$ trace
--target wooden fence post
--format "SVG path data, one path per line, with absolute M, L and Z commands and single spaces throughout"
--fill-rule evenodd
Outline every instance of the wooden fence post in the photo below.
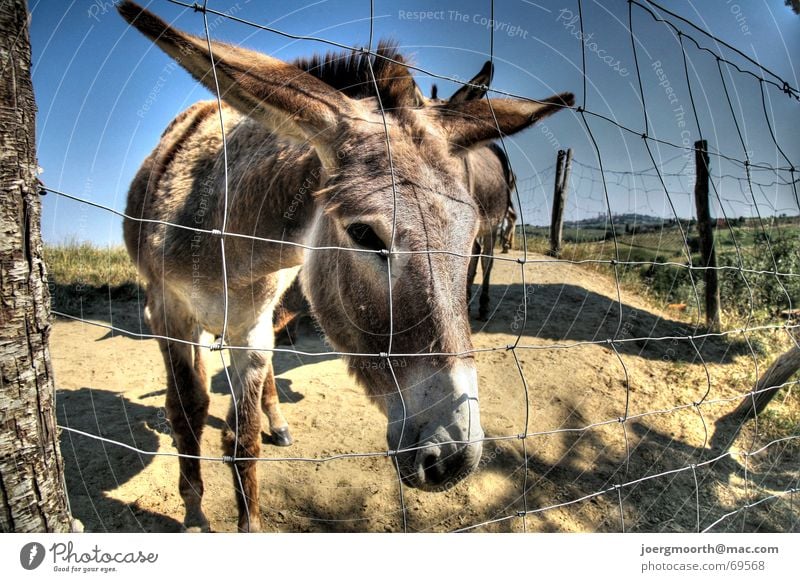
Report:
M 746 420 L 757 417 L 763 411 L 785 383 L 789 381 L 793 375 L 800 371 L 800 348 L 796 345 L 776 359 L 758 381 L 754 395 L 745 397 L 733 411 L 718 419 L 715 423 L 715 431 L 710 443 L 713 451 L 720 452 L 727 451 L 740 432 Z
M 549 255 L 557 258 L 561 255 L 562 247 L 563 225 L 563 215 L 567 197 L 569 176 L 571 165 L 572 153 L 571 149 L 558 151 L 555 175 L 553 202 L 550 235 L 550 246 Z
M 0 415 L 0 532 L 68 532 L 72 525 L 68 508 L 54 407 L 54 383 L 48 348 L 48 337 L 50 330 L 50 299 L 45 277 L 40 230 L 40 202 L 35 145 L 35 106 L 30 73 L 31 61 L 26 0 L 10 0 L 0 4 L 0 54 L 4 80 L 0 87 L 0 288 L 3 297 L 0 303 Z
M 719 290 L 713 226 L 710 210 L 709 195 L 709 158 L 707 152 L 707 143 L 705 139 L 695 142 L 696 181 L 695 188 L 695 200 L 701 257 L 701 264 L 704 268 L 706 315 L 706 327 L 712 331 L 720 331 L 720 294 Z

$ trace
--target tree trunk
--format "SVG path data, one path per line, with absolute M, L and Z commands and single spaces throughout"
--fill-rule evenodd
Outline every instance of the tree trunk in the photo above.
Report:
M 30 75 L 30 42 L 27 23 L 27 8 L 25 0 L 7 0 L 0 5 L 0 64 L 3 79 L 0 87 L 0 532 L 69 532 L 71 519 L 68 510 L 54 409 L 54 387 L 48 348 L 50 325 L 50 299 L 45 277 L 40 230 L 40 206 L 35 149 L 35 106 Z

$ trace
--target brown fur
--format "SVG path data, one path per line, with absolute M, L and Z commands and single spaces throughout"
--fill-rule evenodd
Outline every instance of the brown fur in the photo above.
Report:
M 276 304 L 303 265 L 301 282 L 314 314 L 335 350 L 351 354 L 345 357 L 353 375 L 388 418 L 387 442 L 396 453 L 401 478 L 409 485 L 430 490 L 445 488 L 468 474 L 479 462 L 482 444 L 476 375 L 463 293 L 468 261 L 438 249 L 468 254 L 481 221 L 475 201 L 464 185 L 463 151 L 497 136 L 488 104 L 458 104 L 448 108 L 417 106 L 418 96 L 398 69 L 380 79 L 378 93 L 393 98 L 397 108 L 381 114 L 375 96 L 356 98 L 293 65 L 238 47 L 212 42 L 213 53 L 223 104 L 221 109 L 213 102 L 195 106 L 170 126 L 131 184 L 127 210 L 131 216 L 213 231 L 225 230 L 225 235 L 200 233 L 164 224 L 127 219 L 124 224 L 125 243 L 147 284 L 148 319 L 153 329 L 176 340 L 198 341 L 204 331 L 219 335 L 231 349 L 232 402 L 224 444 L 225 454 L 231 457 L 241 531 L 261 528 L 255 456 L 260 456 L 261 411 L 266 412 L 274 436 L 287 428 L 277 408 L 271 357 L 274 340 L 272 325 Z M 200 349 L 159 339 L 169 371 L 168 404 L 180 454 L 196 456 L 207 407 L 206 380 Z M 206 41 L 174 29 L 127 0 L 118 6 L 122 15 L 213 91 L 214 83 Z M 495 100 L 495 110 L 504 133 L 522 130 L 541 116 L 573 103 L 567 93 L 539 106 L 523 100 Z M 180 490 L 186 505 L 186 528 L 207 527 L 201 508 L 202 482 L 197 460 L 181 458 Z M 390 369 L 391 359 L 377 356 L 391 349 L 391 354 L 412 354 L 405 365 Z M 354 83 L 363 78 L 364 59 L 358 58 L 350 71 Z M 218 117 L 222 115 L 227 141 L 227 172 Z M 393 172 L 388 164 L 386 131 L 391 145 Z M 388 283 L 392 290 L 393 313 L 389 308 Z M 304 246 L 334 248 L 330 250 L 305 250 Z M 364 227 L 372 234 L 359 239 Z M 236 237 L 235 233 L 267 240 Z

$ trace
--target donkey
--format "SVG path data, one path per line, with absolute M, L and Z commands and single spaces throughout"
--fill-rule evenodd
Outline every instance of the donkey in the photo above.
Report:
M 515 186 L 516 179 L 503 148 L 494 141 L 464 157 L 465 169 L 473 196 L 480 208 L 480 225 L 478 234 L 473 244 L 473 255 L 468 266 L 467 298 L 468 304 L 471 298 L 472 286 L 476 277 L 478 261 L 480 257 L 482 276 L 478 318 L 484 321 L 488 319 L 490 281 L 493 264 L 494 249 L 497 242 L 501 243 L 505 253 L 510 246 L 507 231 L 513 233 L 516 217 L 511 197 Z
M 514 246 L 517 215 L 511 203 L 508 208 L 505 220 L 500 228 L 499 236 L 501 244 L 501 254 L 507 254 Z
M 240 532 L 261 530 L 256 464 L 261 450 L 261 409 L 266 414 L 272 434 L 286 431 L 287 423 L 279 412 L 271 357 L 274 307 L 302 268 L 301 284 L 313 313 L 334 349 L 343 353 L 349 370 L 387 417 L 387 444 L 402 482 L 426 491 L 444 490 L 470 473 L 479 464 L 483 437 L 469 324 L 463 297 L 469 252 L 478 229 L 480 211 L 464 185 L 463 153 L 502 133 L 510 135 L 575 102 L 569 92 L 538 102 L 521 99 L 493 100 L 496 123 L 487 102 L 469 102 L 453 106 L 417 107 L 412 75 L 399 59 L 385 59 L 386 45 L 379 46 L 376 55 L 365 51 L 317 57 L 293 65 L 260 53 L 184 33 L 129 0 L 118 4 L 119 13 L 212 91 L 218 81 L 222 106 L 215 100 L 194 104 L 169 125 L 131 183 L 123 227 L 126 246 L 146 283 L 148 322 L 158 339 L 168 373 L 167 410 L 180 456 L 179 490 L 185 505 L 184 528 L 205 531 L 209 525 L 201 507 L 203 488 L 199 462 L 200 439 L 209 403 L 201 333 L 217 334 L 230 349 L 233 397 L 223 441 L 223 452 L 232 469 Z M 362 87 L 359 96 L 339 89 L 355 85 Z M 222 147 L 221 117 L 227 147 Z
M 468 189 L 475 199 L 480 211 L 480 224 L 479 233 L 474 244 L 467 279 L 467 304 L 471 302 L 471 294 L 477 272 L 478 259 L 481 259 L 483 276 L 478 318 L 486 320 L 488 314 L 490 274 L 493 263 L 495 241 L 501 242 L 503 253 L 507 253 L 513 243 L 516 216 L 511 197 L 516 180 L 504 150 L 494 142 L 480 147 L 473 148 L 463 157 Z M 275 312 L 274 330 L 277 337 L 289 342 L 298 334 L 300 319 L 310 311 L 308 303 L 302 293 L 298 279 L 284 294 Z M 430 99 L 424 97 L 421 90 L 417 89 L 417 103 L 419 107 L 435 104 L 459 104 L 467 101 L 483 99 L 493 75 L 493 64 L 487 60 L 476 76 L 460 88 L 447 100 L 438 100 L 438 87 L 433 85 Z M 346 93 L 352 91 L 353 87 L 342 87 Z M 397 59 L 400 55 L 392 53 L 388 57 Z
M 472 255 L 468 268 L 467 285 L 467 304 L 471 302 L 472 290 L 477 271 L 479 257 L 481 262 L 482 278 L 478 317 L 481 321 L 488 319 L 490 282 L 495 243 L 500 241 L 505 253 L 511 247 L 516 218 L 512 200 L 516 179 L 504 150 L 496 141 L 479 147 L 474 147 L 462 157 L 465 169 L 467 187 L 479 207 L 480 213 L 479 232 L 473 244 Z M 459 89 L 448 100 L 438 100 L 438 87 L 433 85 L 431 99 L 426 102 L 454 106 L 484 98 L 493 76 L 493 63 L 487 60 L 477 75 Z

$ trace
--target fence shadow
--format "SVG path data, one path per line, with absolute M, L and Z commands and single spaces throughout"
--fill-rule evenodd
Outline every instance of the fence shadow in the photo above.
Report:
M 654 532 L 695 531 L 706 528 L 724 515 L 771 493 L 797 484 L 798 477 L 793 449 L 781 448 L 759 463 L 751 461 L 746 470 L 737 457 L 726 457 L 715 463 L 696 467 L 694 473 L 690 467 L 717 456 L 718 452 L 708 447 L 690 445 L 639 421 L 627 423 L 631 447 L 629 460 L 622 454 L 609 453 L 610 438 L 617 438 L 613 430 L 605 436 L 594 430 L 529 438 L 526 464 L 521 445 L 515 442 L 487 442 L 480 470 L 514 482 L 505 495 L 493 496 L 481 515 L 465 515 L 467 524 L 514 516 L 525 508 L 530 512 L 526 517 L 529 531 L 548 532 L 572 531 L 601 532 L 621 532 L 623 516 L 626 531 Z M 768 532 L 791 531 L 798 519 L 791 500 L 786 498 L 750 508 L 721 522 L 711 529 L 715 532 L 733 531 Z M 415 530 L 460 528 L 456 515 L 433 525 L 412 515 L 409 524 Z M 512 531 L 521 529 L 520 520 L 513 518 L 482 527 L 475 531 Z M 578 428 L 584 421 L 576 408 L 563 428 Z M 754 496 L 747 500 L 741 481 L 747 478 Z M 592 495 L 641 479 L 645 480 L 622 488 L 619 495 L 615 489 L 599 495 Z M 521 493 L 526 466 L 528 491 L 524 503 Z M 738 499 L 725 485 L 740 482 Z M 554 451 L 559 453 L 558 461 L 553 463 L 544 452 L 545 447 L 551 457 Z M 649 476 L 681 470 L 676 473 L 645 479 Z M 763 490 L 753 493 L 754 486 Z M 563 510 L 555 505 L 566 504 Z
M 136 334 L 147 334 L 151 333 L 144 319 L 145 296 L 143 288 L 132 283 L 114 287 L 106 286 L 90 286 L 64 285 L 51 282 L 49 286 L 51 297 L 51 309 L 69 316 L 62 319 L 78 318 L 95 321 L 108 325 L 113 325 L 116 329 L 107 331 L 98 341 L 103 341 L 119 335 L 134 340 L 142 339 Z
M 468 478 L 449 493 L 430 494 L 413 492 L 420 497 L 407 512 L 409 531 L 446 531 L 516 514 L 524 508 L 531 512 L 526 519 L 529 531 L 621 531 L 620 503 L 626 531 L 696 531 L 699 512 L 701 530 L 746 503 L 741 482 L 746 478 L 750 484 L 751 502 L 767 494 L 753 489 L 782 490 L 798 481 L 794 449 L 778 447 L 765 460 L 751 459 L 746 470 L 738 457 L 727 457 L 717 463 L 690 468 L 719 454 L 712 447 L 691 445 L 640 421 L 629 422 L 630 459 L 621 451 L 622 431 L 597 429 L 530 437 L 527 443 L 527 464 L 519 441 L 487 441 L 478 474 Z M 67 486 L 74 515 L 83 522 L 88 531 L 178 532 L 182 524 L 150 507 L 115 500 L 111 493 L 146 469 L 152 461 L 152 457 L 65 431 L 61 434 Z M 375 515 L 367 508 L 370 496 L 380 489 L 390 507 L 396 497 L 395 483 L 391 479 L 378 487 L 351 488 L 335 503 L 318 498 L 316 488 L 293 488 L 287 481 L 262 493 L 288 500 L 297 509 L 275 510 L 275 503 L 264 503 L 268 523 L 293 531 L 352 532 L 380 528 L 382 523 L 393 523 L 387 528 L 397 532 L 400 522 L 399 510 Z M 170 431 L 161 409 L 135 403 L 116 393 L 86 387 L 76 391 L 61 391 L 58 395 L 58 423 L 147 450 L 158 450 L 160 434 Z M 790 500 L 778 500 L 747 509 L 715 526 L 712 531 L 786 531 L 797 524 Z M 486 498 L 472 503 L 462 502 L 486 475 L 510 485 L 499 489 L 486 488 Z M 574 403 L 563 403 L 571 413 L 561 428 L 580 428 L 587 420 Z M 477 530 L 502 531 L 519 530 L 520 520 L 512 518 Z M 623 487 L 619 498 L 616 490 L 593 496 L 616 485 L 679 469 L 685 470 Z M 740 496 L 732 495 L 729 486 L 739 482 Z M 522 481 L 527 480 L 527 494 L 522 498 Z M 568 503 L 564 509 L 550 507 Z M 588 495 L 592 497 L 569 504 Z
M 620 305 L 614 300 L 576 285 L 566 284 L 528 285 L 527 322 L 522 328 L 525 300 L 522 284 L 490 286 L 491 307 L 490 318 L 485 322 L 472 320 L 472 333 L 499 333 L 541 338 L 559 342 L 593 342 L 615 337 L 624 341 L 615 345 L 620 353 L 656 360 L 687 362 L 698 362 L 697 354 L 688 340 L 656 340 L 647 338 L 697 336 L 704 332 L 682 322 L 667 319 L 657 314 L 623 303 L 620 323 Z M 109 330 L 98 342 L 119 335 L 138 340 L 135 334 L 150 333 L 143 316 L 143 294 L 137 299 L 135 285 L 115 290 L 93 289 L 74 296 L 69 306 L 54 304 L 54 309 L 79 317 L 99 321 L 130 332 Z M 738 356 L 750 353 L 747 343 L 738 336 L 696 338 L 695 343 L 706 363 L 728 363 Z M 292 343 L 276 347 L 317 353 L 329 350 L 321 335 L 311 324 L 301 325 Z M 312 356 L 277 351 L 272 358 L 276 376 L 305 364 L 336 359 L 334 355 Z M 288 393 L 283 396 L 289 400 L 297 395 Z M 472 306 L 473 314 L 477 297 L 475 293 Z
M 657 314 L 625 304 L 621 304 L 622 318 L 620 323 L 620 304 L 607 297 L 578 286 L 569 284 L 544 284 L 528 286 L 527 307 L 527 321 L 523 328 L 523 317 L 526 302 L 523 285 L 517 283 L 508 285 L 492 285 L 490 289 L 491 305 L 490 319 L 485 322 L 472 320 L 472 333 L 499 333 L 541 338 L 559 342 L 600 342 L 613 337 L 626 341 L 615 344 L 619 352 L 656 360 L 694 362 L 699 359 L 689 340 L 655 340 L 646 338 L 671 337 L 684 337 L 703 333 L 681 322 L 666 319 Z M 729 336 L 697 338 L 695 344 L 707 363 L 730 363 L 735 357 L 749 352 L 746 342 Z
M 114 289 L 91 287 L 85 288 L 79 292 L 74 290 L 74 286 L 54 286 L 58 289 L 53 292 L 52 309 L 76 318 L 91 320 L 114 326 L 114 330 L 110 329 L 96 341 L 102 341 L 118 336 L 136 340 L 145 339 L 136 334 L 152 334 L 144 319 L 144 291 L 133 284 Z M 276 342 L 276 348 L 314 353 L 324 353 L 332 349 L 324 341 L 322 333 L 318 331 L 310 321 L 307 320 L 297 327 L 297 331 L 290 341 Z M 339 358 L 333 355 L 308 356 L 296 353 L 278 351 L 273 353 L 273 363 L 275 374 L 279 375 L 306 364 L 328 361 Z M 227 382 L 217 375 L 212 383 L 212 391 L 229 393 Z M 285 401 L 295 401 L 303 396 L 290 390 L 284 390 Z M 69 296 L 68 301 L 63 298 Z
M 110 493 L 129 481 L 150 465 L 154 457 L 67 431 L 62 431 L 60 441 L 64 462 L 65 479 L 73 515 L 82 522 L 87 532 L 179 532 L 182 526 L 178 521 L 134 503 L 129 504 L 113 498 Z M 162 409 L 133 402 L 120 394 L 100 389 L 84 387 L 79 390 L 57 392 L 57 418 L 59 425 L 72 428 L 124 443 L 146 451 L 157 451 L 159 446 L 158 433 L 169 433 L 169 425 Z M 174 481 L 177 486 L 177 472 Z

